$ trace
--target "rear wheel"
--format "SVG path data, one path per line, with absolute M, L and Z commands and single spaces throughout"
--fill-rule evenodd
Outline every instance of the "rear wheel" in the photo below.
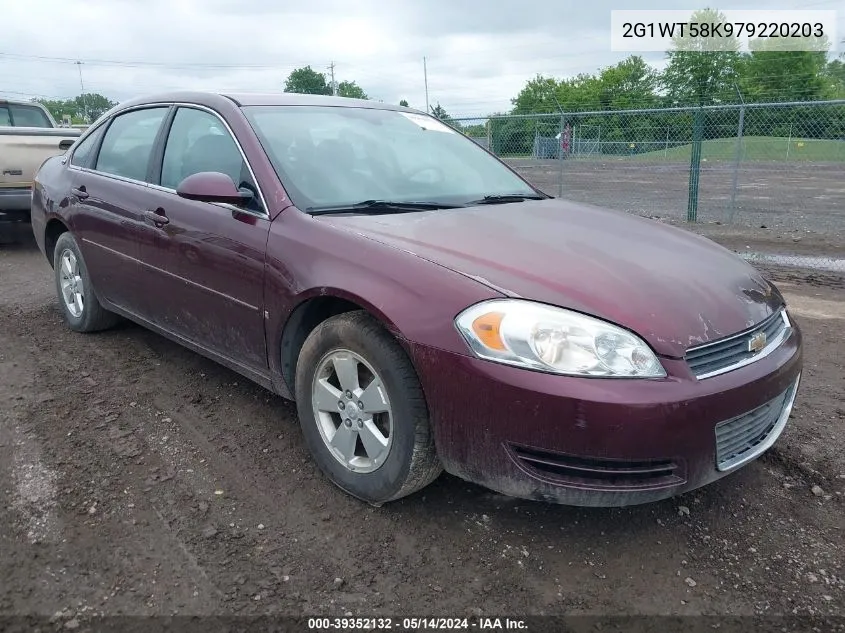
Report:
M 299 417 L 306 442 L 318 465 L 331 481 L 350 494 L 376 505 L 411 494 L 433 481 L 442 471 L 435 449 L 425 400 L 415 371 L 403 349 L 381 325 L 365 312 L 351 312 L 332 317 L 318 326 L 306 339 L 298 359 L 296 377 L 296 395 Z
M 53 260 L 56 285 L 60 308 L 69 328 L 78 332 L 93 332 L 109 328 L 119 320 L 118 316 L 104 309 L 95 295 L 88 271 L 75 239 L 68 231 L 59 236 L 55 247 Z

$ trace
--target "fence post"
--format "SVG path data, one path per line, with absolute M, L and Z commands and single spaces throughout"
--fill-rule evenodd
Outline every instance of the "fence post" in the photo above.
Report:
M 687 218 L 687 222 L 696 222 L 697 218 L 701 156 L 703 128 L 703 111 L 700 106 L 695 112 L 693 126 L 693 135 L 691 153 L 691 158 L 689 180 L 689 188 Z
M 790 123 L 790 128 L 788 142 L 787 140 L 786 155 L 785 160 L 787 161 L 789 160 L 790 146 L 792 141 L 793 127 L 794 123 Z
M 492 131 L 493 119 L 487 119 L 487 148 L 491 153 L 495 154 L 493 147 L 492 140 Z
M 728 223 L 732 223 L 736 212 L 736 201 L 738 185 L 738 173 L 742 158 L 742 145 L 744 130 L 745 107 L 742 105 L 739 111 L 739 118 L 736 142 L 734 167 L 732 181 L 730 204 L 728 211 Z
M 559 160 L 558 179 L 558 198 L 562 198 L 563 188 L 563 172 L 564 150 L 563 146 L 564 136 L 564 118 L 563 113 L 561 113 L 560 126 L 560 135 L 558 143 Z

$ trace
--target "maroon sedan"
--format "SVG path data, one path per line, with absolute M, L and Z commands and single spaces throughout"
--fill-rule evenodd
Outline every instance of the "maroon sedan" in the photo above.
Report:
M 735 255 L 704 238 L 632 215 L 549 198 L 484 149 L 438 120 L 410 109 L 351 99 L 297 95 L 234 95 L 179 93 L 134 100 L 108 111 L 64 156 L 50 159 L 39 169 L 33 193 L 32 224 L 37 241 L 54 270 L 58 301 L 68 326 L 79 333 L 103 330 L 124 316 L 225 365 L 286 398 L 295 399 L 306 444 L 329 479 L 350 494 L 377 505 L 427 486 L 442 470 L 506 494 L 578 505 L 628 505 L 665 498 L 714 481 L 757 458 L 778 439 L 790 415 L 802 366 L 801 336 L 776 289 Z

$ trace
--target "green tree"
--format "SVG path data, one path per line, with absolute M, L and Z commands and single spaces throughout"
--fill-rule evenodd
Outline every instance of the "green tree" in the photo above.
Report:
M 431 106 L 431 114 L 436 118 L 444 122 L 452 124 L 452 120 L 450 116 L 442 106 L 441 106 L 439 102 L 435 106 Z
M 757 102 L 764 101 L 799 101 L 824 99 L 830 84 L 826 76 L 828 42 L 824 40 L 809 40 L 809 47 L 815 49 L 805 51 L 783 50 L 785 41 L 779 38 L 759 38 L 750 43 L 751 52 L 743 57 L 743 61 L 740 67 L 740 83 L 744 100 Z
M 534 78 L 530 79 L 516 97 L 511 99 L 514 114 L 528 114 L 557 112 L 558 110 L 555 100 L 559 86 L 559 82 L 553 78 L 543 76 L 538 74 Z
M 596 75 L 580 74 L 572 78 L 561 80 L 538 75 L 528 81 L 516 98 L 512 99 L 514 114 L 550 113 L 596 110 L 648 107 L 657 104 L 658 73 L 639 56 L 632 56 L 615 65 L 603 69 Z
M 58 100 L 38 99 L 37 101 L 46 107 L 57 122 L 69 116 L 74 122 L 85 123 L 85 116 L 87 112 L 87 122 L 92 122 L 117 104 L 117 103 L 98 93 L 86 93 L 72 99 Z
M 77 113 L 81 115 L 87 113 L 88 121 L 93 122 L 117 104 L 101 94 L 95 93 L 86 93 L 75 98 L 73 101 Z
M 671 105 L 709 105 L 736 101 L 735 84 L 737 80 L 737 71 L 740 64 L 739 41 L 734 37 L 724 37 L 717 40 L 713 38 L 690 37 L 686 31 L 684 37 L 676 36 L 673 40 L 673 50 L 667 53 L 668 64 L 661 78 L 661 84 Z M 725 16 L 720 12 L 709 8 L 694 13 L 690 21 L 702 23 L 718 23 L 725 22 Z
M 361 99 L 368 99 L 368 97 L 361 87 L 357 85 L 357 83 L 353 81 L 341 81 L 337 87 L 337 94 L 343 97 Z
M 32 99 L 45 107 L 46 107 L 55 120 L 60 122 L 65 116 L 73 118 L 76 114 L 76 108 L 73 100 L 60 100 L 38 99 Z
M 409 104 L 407 100 L 403 99 L 401 101 L 400 99 L 399 105 L 403 107 L 409 107 Z
M 829 62 L 825 72 L 830 77 L 839 82 L 845 84 L 845 54 L 842 54 L 839 59 L 832 60 Z
M 477 138 L 482 138 L 486 137 L 487 133 L 487 129 L 486 124 L 480 123 L 461 126 L 461 131 L 466 135 L 470 137 Z
M 286 92 L 293 93 L 323 95 L 332 95 L 332 89 L 327 80 L 325 74 L 314 71 L 309 65 L 292 71 L 286 80 L 284 90 Z
M 826 67 L 824 75 L 827 81 L 827 94 L 829 98 L 836 99 L 845 98 L 845 54 L 838 59 L 831 60 Z
M 292 70 L 285 83 L 284 91 L 292 93 L 323 95 L 333 95 L 332 87 L 325 74 L 317 72 L 308 66 Z M 362 99 L 369 98 L 361 87 L 354 81 L 345 80 L 337 84 L 337 94 L 344 97 Z
M 626 109 L 654 107 L 658 100 L 657 92 L 659 81 L 659 74 L 639 56 L 631 56 L 617 64 L 603 69 L 598 76 L 598 99 L 600 103 L 600 109 Z

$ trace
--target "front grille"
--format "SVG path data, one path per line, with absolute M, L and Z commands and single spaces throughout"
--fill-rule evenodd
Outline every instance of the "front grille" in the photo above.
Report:
M 769 402 L 745 414 L 720 423 L 715 428 L 717 470 L 725 471 L 752 460 L 770 447 L 781 433 L 789 416 L 798 386 L 798 379 L 790 388 Z
M 575 456 L 514 445 L 510 445 L 511 452 L 520 466 L 532 475 L 561 484 L 578 485 L 610 489 L 643 489 L 673 486 L 684 482 L 683 469 L 671 459 L 638 460 L 621 460 Z
M 785 310 L 780 310 L 759 324 L 738 334 L 690 349 L 686 353 L 685 358 L 693 374 L 700 380 L 733 370 L 765 357 L 785 340 L 791 328 Z M 752 341 L 761 340 L 761 335 L 765 335 L 765 345 L 760 349 L 753 349 L 751 345 Z

